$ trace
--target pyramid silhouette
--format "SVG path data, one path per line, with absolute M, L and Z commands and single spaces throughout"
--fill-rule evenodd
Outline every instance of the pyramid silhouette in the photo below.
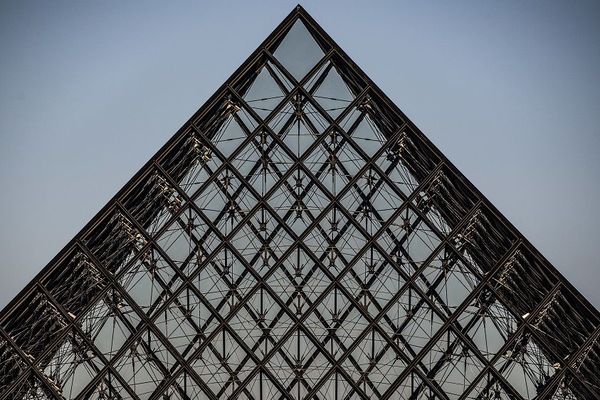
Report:
M 299 5 L 207 102 L 0 314 L 0 399 L 585 399 L 600 399 L 600 317 L 597 311 L 560 275 L 349 58 Z

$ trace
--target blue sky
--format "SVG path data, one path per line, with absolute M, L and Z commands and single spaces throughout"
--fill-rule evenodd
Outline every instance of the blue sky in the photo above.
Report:
M 324 2 L 309 1 L 302 3 L 311 14 L 386 93 L 559 270 L 596 305 L 600 306 L 600 263 L 596 252 L 600 236 L 600 126 L 597 120 L 600 113 L 600 4 L 592 1 L 531 1 Z M 0 7 L 0 217 L 0 307 L 7 303 L 83 226 L 221 84 L 297 3 L 284 1 L 164 2 L 107 1 L 1 2 Z

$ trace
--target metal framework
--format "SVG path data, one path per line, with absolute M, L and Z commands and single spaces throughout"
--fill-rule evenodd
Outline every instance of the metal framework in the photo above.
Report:
M 141 170 L 0 314 L 0 400 L 9 399 L 446 399 L 600 399 L 600 315 L 473 186 L 355 64 L 299 5 L 209 100 Z

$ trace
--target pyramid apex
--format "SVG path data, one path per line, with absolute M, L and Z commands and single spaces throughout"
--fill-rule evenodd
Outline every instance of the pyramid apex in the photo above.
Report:
M 295 12 L 300 13 L 306 13 L 306 11 L 302 6 L 301 4 L 297 4 L 294 10 Z

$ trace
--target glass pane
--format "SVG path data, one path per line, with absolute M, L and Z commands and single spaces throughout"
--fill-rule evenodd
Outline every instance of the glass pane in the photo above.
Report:
M 312 67 L 322 58 L 324 54 L 321 48 L 312 36 L 304 24 L 301 20 L 297 20 L 286 35 L 273 54 L 279 61 L 293 76 L 296 80 L 300 81 Z

